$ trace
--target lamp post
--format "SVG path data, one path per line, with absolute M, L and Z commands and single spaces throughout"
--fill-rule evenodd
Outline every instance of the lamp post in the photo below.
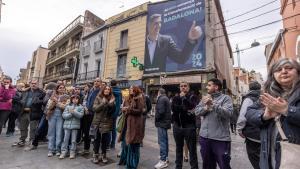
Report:
M 1 22 L 1 9 L 2 5 L 4 5 L 6 4 L 1 1 L 3 0 L 0 0 L 0 24 Z
M 239 49 L 238 44 L 236 44 L 236 51 L 234 53 L 236 52 L 237 53 L 238 69 L 239 69 L 238 72 L 237 77 L 235 77 L 236 83 L 237 100 L 238 105 L 240 102 L 240 98 L 239 83 L 240 85 L 239 80 L 239 76 L 241 67 L 240 56 L 240 52 L 246 50 L 259 46 L 260 46 L 260 43 L 255 40 L 253 41 L 255 42 L 252 42 L 250 47 L 248 48 L 243 49 Z

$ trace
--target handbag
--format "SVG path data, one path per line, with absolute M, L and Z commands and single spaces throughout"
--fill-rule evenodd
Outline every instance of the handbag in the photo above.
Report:
M 281 126 L 280 120 L 276 119 L 276 124 L 277 128 L 282 140 L 280 142 L 281 152 L 280 169 L 300 169 L 300 164 L 298 160 L 300 155 L 300 145 L 291 143 L 288 142 L 288 139 L 285 134 Z
M 126 120 L 125 115 L 126 114 L 122 113 L 118 120 L 117 125 L 117 129 L 116 127 L 117 131 L 117 132 L 121 133 L 125 125 L 125 118 Z

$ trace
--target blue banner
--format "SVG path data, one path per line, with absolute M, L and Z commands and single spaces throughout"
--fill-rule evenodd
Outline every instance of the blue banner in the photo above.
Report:
M 148 5 L 147 29 L 147 33 L 145 41 L 144 75 L 145 74 L 164 72 L 172 72 L 190 70 L 205 68 L 205 24 L 205 4 L 204 0 L 169 0 L 171 1 L 160 2 Z

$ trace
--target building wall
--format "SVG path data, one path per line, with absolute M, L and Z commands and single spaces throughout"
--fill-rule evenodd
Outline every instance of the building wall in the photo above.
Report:
M 84 38 L 82 41 L 82 45 L 81 50 L 79 68 L 78 73 L 79 77 L 80 75 L 85 73 L 85 64 L 88 64 L 87 71 L 88 72 L 92 72 L 97 71 L 97 63 L 99 60 L 101 64 L 100 69 L 100 77 L 103 78 L 104 67 L 105 59 L 106 40 L 107 34 L 107 29 L 106 29 L 99 31 L 99 32 L 92 35 L 87 38 Z M 102 43 L 102 51 L 100 52 L 95 52 L 94 46 L 95 42 L 98 42 L 102 39 L 100 38 L 101 36 L 103 40 Z M 90 44 L 90 46 L 87 46 L 89 40 Z M 92 73 L 95 77 L 96 75 L 97 74 Z
M 137 16 L 124 22 L 117 24 L 113 24 L 122 21 L 120 20 L 125 20 L 133 16 L 146 11 L 147 9 L 147 4 L 143 4 L 139 6 L 131 9 L 120 14 L 110 18 L 107 20 L 107 24 L 111 24 L 108 29 L 107 42 L 106 57 L 105 62 L 104 80 L 111 79 L 111 78 L 116 79 L 117 72 L 118 58 L 118 54 L 115 50 L 119 48 L 121 32 L 128 29 L 128 48 L 126 66 L 126 72 L 125 76 L 126 80 L 139 80 L 142 78 L 143 72 L 138 69 L 138 67 L 133 67 L 131 63 L 132 56 L 136 56 L 139 62 L 142 63 L 144 62 L 145 38 L 146 30 L 146 15 Z
M 216 69 L 217 77 L 221 80 L 226 80 L 227 87 L 234 93 L 234 87 L 235 83 L 232 75 L 233 69 L 233 59 L 231 53 L 231 47 L 227 37 L 226 33 L 223 28 L 225 26 L 220 23 L 223 19 L 222 12 L 220 6 L 219 0 L 214 0 L 212 1 L 206 1 L 207 5 L 206 20 L 206 32 L 207 36 L 206 40 L 207 48 L 206 46 L 207 56 L 207 69 L 210 69 L 212 67 Z
M 41 47 L 37 47 L 39 48 L 34 52 L 31 60 L 30 71 L 28 79 L 29 81 L 35 79 L 33 80 L 38 80 L 39 87 L 43 88 L 43 80 L 45 73 L 46 66 L 46 62 L 49 50 L 45 48 Z
M 300 15 L 293 17 L 290 16 L 293 16 L 299 14 L 300 14 L 300 1 L 290 0 L 282 0 L 282 8 L 281 13 L 283 18 L 284 18 L 292 17 L 290 19 L 283 20 L 283 26 L 286 30 L 285 35 L 284 33 L 285 52 L 285 56 L 290 58 L 297 59 L 296 53 L 297 49 L 299 49 L 298 45 L 297 40 L 300 34 Z M 298 53 L 298 57 L 299 59 L 299 55 Z

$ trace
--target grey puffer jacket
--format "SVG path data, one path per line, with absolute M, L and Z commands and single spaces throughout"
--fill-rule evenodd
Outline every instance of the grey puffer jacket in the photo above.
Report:
M 213 102 L 213 107 L 211 111 L 209 110 L 205 110 L 205 106 L 202 101 L 196 106 L 195 110 L 195 114 L 198 115 L 203 116 L 203 120 L 201 126 L 200 132 L 200 136 L 205 138 L 222 141 L 231 141 L 229 128 L 230 124 L 230 118 L 233 112 L 233 106 L 232 99 L 227 95 L 225 95 L 220 92 L 212 94 Z
M 66 107 L 62 115 L 63 119 L 64 119 L 64 123 L 63 128 L 66 129 L 80 129 L 80 120 L 82 117 L 84 113 L 84 110 L 82 106 L 80 105 L 74 105 L 73 104 L 66 106 Z M 71 111 L 69 110 L 74 109 L 74 113 L 69 112 Z

